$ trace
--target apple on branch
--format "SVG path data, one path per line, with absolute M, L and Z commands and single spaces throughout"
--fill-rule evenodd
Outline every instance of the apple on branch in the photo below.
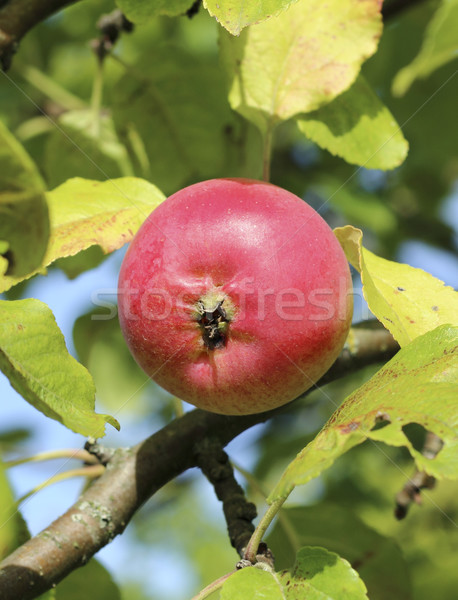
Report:
M 118 295 L 120 324 L 128 345 L 137 362 L 152 379 L 171 393 L 198 407 L 221 414 L 240 415 L 265 411 L 287 403 L 311 387 L 330 368 L 344 344 L 352 318 L 352 284 L 347 260 L 333 232 L 319 214 L 297 196 L 272 184 L 248 179 L 215 179 L 194 184 L 175 193 L 154 210 L 139 230 L 126 253 L 119 276 Z

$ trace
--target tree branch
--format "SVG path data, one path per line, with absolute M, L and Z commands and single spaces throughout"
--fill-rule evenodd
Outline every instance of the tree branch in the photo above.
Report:
M 19 42 L 26 33 L 36 25 L 57 11 L 77 1 L 78 0 L 8 0 L 5 2 L 0 2 L 0 64 L 5 71 L 10 67 L 12 58 L 18 47 Z
M 0 599 L 5 600 L 30 600 L 54 586 L 70 572 L 86 563 L 95 553 L 123 531 L 135 512 L 157 491 L 168 482 L 190 468 L 198 465 L 199 460 L 196 456 L 196 440 L 215 439 L 222 448 L 242 432 L 259 423 L 264 422 L 281 412 L 290 409 L 291 404 L 272 411 L 239 417 L 219 415 L 196 409 L 175 420 L 134 448 L 115 450 L 108 462 L 104 474 L 89 487 L 69 510 L 43 531 L 20 547 L 0 564 Z M 318 385 L 329 382 L 356 371 L 366 364 L 385 361 L 397 352 L 398 345 L 386 330 L 368 332 L 363 329 L 354 329 L 354 342 L 345 350 Z M 363 358 L 366 352 L 370 359 Z M 370 339 L 375 343 L 371 348 Z
M 231 544 L 241 556 L 255 528 L 252 522 L 257 516 L 256 506 L 246 500 L 244 491 L 235 478 L 233 468 L 226 453 L 222 448 L 221 443 L 213 438 L 206 438 L 196 444 L 196 461 L 198 466 L 213 486 L 217 497 L 223 504 L 223 510 L 227 525 L 229 537 Z

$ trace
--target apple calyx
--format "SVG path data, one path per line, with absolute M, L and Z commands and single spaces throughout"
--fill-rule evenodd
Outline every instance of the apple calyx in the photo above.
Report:
M 208 350 L 213 350 L 223 348 L 226 344 L 228 336 L 229 326 L 234 313 L 234 306 L 228 297 L 212 290 L 199 299 L 196 304 L 196 319 L 201 329 L 203 343 Z

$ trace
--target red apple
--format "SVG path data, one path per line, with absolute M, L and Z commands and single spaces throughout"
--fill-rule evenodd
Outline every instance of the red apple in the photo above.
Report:
M 174 395 L 201 408 L 218 413 L 237 415 L 261 412 L 287 403 L 309 388 L 327 371 L 342 349 L 350 326 L 352 310 L 351 279 L 346 258 L 333 232 L 316 211 L 290 192 L 268 183 L 244 179 L 216 179 L 189 186 L 168 198 L 148 217 L 134 238 L 124 258 L 119 277 L 119 318 L 128 346 L 138 363 L 152 379 Z

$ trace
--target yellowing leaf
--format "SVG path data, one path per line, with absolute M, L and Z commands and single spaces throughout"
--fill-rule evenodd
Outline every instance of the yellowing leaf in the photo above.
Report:
M 164 196 L 155 186 L 142 179 L 128 177 L 102 182 L 73 178 L 47 194 L 51 226 L 51 235 L 47 251 L 42 263 L 41 271 L 46 267 L 59 258 L 71 256 L 94 245 L 99 245 L 105 253 L 112 252 L 131 240 L 140 226 L 153 209 L 163 200 Z M 0 275 L 0 292 L 5 291 L 23 279 Z M 38 268 L 30 276 L 40 271 Z
M 307 0 L 294 4 L 281 14 L 262 23 L 248 28 L 237 39 L 222 31 L 221 38 L 221 54 L 231 85 L 229 99 L 232 107 L 255 124 L 264 132 L 277 123 L 301 113 L 312 111 L 327 103 L 350 86 L 357 76 L 363 61 L 375 52 L 382 27 L 379 0 L 365 0 L 361 2 L 350 0 L 333 0 L 325 3 L 318 0 Z
M 53 314 L 47 305 L 35 299 L 13 301 L 0 301 L 0 368 L 8 378 L 12 386 L 31 404 L 45 415 L 60 422 L 71 430 L 86 436 L 103 437 L 106 422 L 119 429 L 117 421 L 111 416 L 94 413 L 95 387 L 89 372 L 68 353 L 63 336 L 56 323 Z
M 289 494 L 294 486 L 306 483 L 331 466 L 339 456 L 368 439 L 378 440 L 394 446 L 406 446 L 414 458 L 419 468 L 438 478 L 458 479 L 458 328 L 442 326 L 437 329 L 417 338 L 404 348 L 374 376 L 346 399 L 334 413 L 319 434 L 304 448 L 287 468 L 268 500 L 272 502 Z M 402 428 L 409 423 L 417 423 L 439 436 L 445 444 L 435 458 L 427 458 L 414 448 Z M 383 428 L 372 429 L 381 420 L 387 424 Z
M 334 231 L 346 254 L 348 260 L 361 274 L 363 285 L 363 293 L 370 309 L 374 314 L 392 334 L 402 347 L 417 337 L 443 324 L 458 325 L 458 293 L 425 271 L 378 257 L 362 246 L 362 231 L 348 226 L 335 229 Z
M 381 101 L 363 77 L 359 76 L 351 88 L 318 110 L 298 118 L 299 129 L 310 139 L 333 154 L 344 158 L 347 162 L 374 169 L 392 169 L 402 163 L 407 155 L 408 145 L 399 126 L 388 109 Z
M 244 0 L 226 0 L 222 2 L 219 0 L 204 0 L 203 4 L 210 14 L 216 18 L 219 23 L 233 35 L 239 35 L 242 29 L 250 25 L 259 23 L 268 18 L 279 13 L 298 0 L 264 0 L 253 2 L 247 2 Z

